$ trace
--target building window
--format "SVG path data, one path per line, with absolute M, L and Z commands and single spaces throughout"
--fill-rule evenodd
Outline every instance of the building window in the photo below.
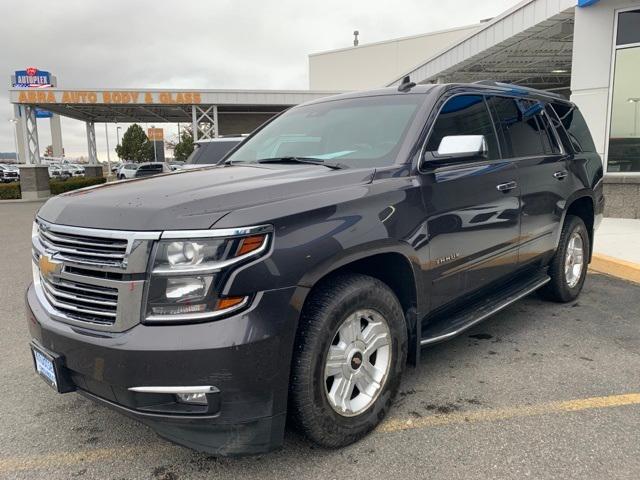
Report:
M 616 38 L 616 44 L 612 99 L 607 168 L 608 172 L 633 172 L 640 173 L 640 81 L 640 27 L 640 10 L 622 12 L 618 13 L 618 26 Z

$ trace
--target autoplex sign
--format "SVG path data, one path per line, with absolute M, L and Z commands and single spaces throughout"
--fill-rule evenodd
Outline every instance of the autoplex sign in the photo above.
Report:
M 15 71 L 15 78 L 13 84 L 13 88 L 42 88 L 51 87 L 51 74 L 47 71 L 40 70 L 35 67 L 29 67 L 24 70 Z M 36 109 L 36 114 L 37 118 L 52 118 L 52 113 L 45 110 Z
M 51 76 L 49 72 L 37 69 L 36 67 L 29 67 L 24 70 L 15 71 L 15 79 L 13 86 L 17 88 L 38 88 L 51 87 Z
M 201 94 L 197 92 L 156 91 L 152 92 L 128 91 L 57 91 L 41 89 L 30 89 L 18 92 L 18 103 L 31 104 L 145 104 L 169 105 L 174 104 L 201 104 Z

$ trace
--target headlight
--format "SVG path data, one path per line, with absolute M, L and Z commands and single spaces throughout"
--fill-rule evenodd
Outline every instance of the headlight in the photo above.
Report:
M 222 297 L 219 293 L 223 288 L 222 282 L 226 277 L 226 273 L 237 265 L 266 253 L 268 247 L 270 227 L 253 227 L 246 230 L 251 234 L 242 236 L 206 237 L 207 231 L 191 232 L 196 238 L 187 239 L 171 238 L 162 239 L 157 243 L 151 263 L 151 274 L 146 297 L 145 321 L 151 323 L 206 320 L 240 309 L 248 303 L 248 297 Z M 211 235 L 220 233 L 212 230 Z M 189 236 L 189 232 L 184 232 L 184 236 Z

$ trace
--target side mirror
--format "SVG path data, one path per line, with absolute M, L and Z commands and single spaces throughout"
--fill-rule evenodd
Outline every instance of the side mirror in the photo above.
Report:
M 441 162 L 443 163 L 462 159 L 477 158 L 485 158 L 488 151 L 486 140 L 484 135 L 452 135 L 443 137 L 436 152 L 427 152 L 425 159 L 426 162 Z
M 455 135 L 443 137 L 438 148 L 437 154 L 440 156 L 449 156 L 461 158 L 466 157 L 481 156 L 485 156 L 488 150 L 485 138 L 483 135 Z

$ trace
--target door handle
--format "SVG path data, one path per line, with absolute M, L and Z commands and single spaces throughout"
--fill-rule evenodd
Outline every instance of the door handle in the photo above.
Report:
M 562 180 L 569 174 L 565 171 L 558 171 L 553 174 L 553 177 L 557 179 L 558 180 Z
M 507 192 L 514 189 L 518 186 L 517 182 L 513 181 L 509 181 L 511 182 L 496 185 L 497 190 L 503 192 Z

